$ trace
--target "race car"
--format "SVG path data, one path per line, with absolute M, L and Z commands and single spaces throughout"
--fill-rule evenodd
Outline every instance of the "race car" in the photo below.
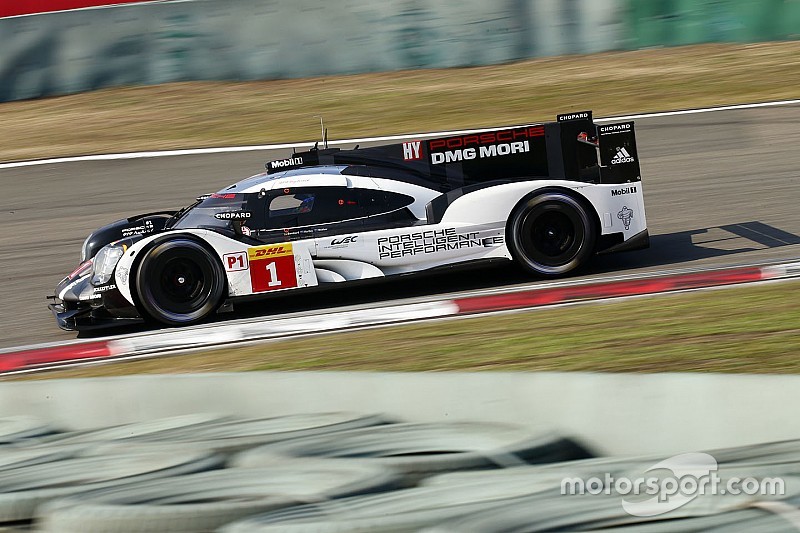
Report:
M 589 111 L 559 115 L 555 122 L 485 130 L 365 148 L 341 149 L 318 146 L 266 164 L 266 170 L 225 188 L 175 212 L 148 213 L 117 221 L 90 234 L 83 244 L 80 265 L 57 285 L 50 306 L 61 329 L 79 330 L 144 321 L 176 326 L 196 323 L 243 300 L 263 297 L 280 292 L 410 273 L 478 261 L 514 261 L 532 275 L 545 278 L 567 275 L 582 267 L 593 255 L 648 247 L 649 241 L 633 122 L 596 125 Z

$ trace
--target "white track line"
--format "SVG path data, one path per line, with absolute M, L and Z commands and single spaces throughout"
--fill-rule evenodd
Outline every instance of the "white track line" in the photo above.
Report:
M 175 355 L 185 355 L 228 347 L 239 348 L 285 341 L 289 339 L 297 339 L 361 331 L 440 322 L 446 322 L 534 312 L 542 312 L 553 309 L 619 302 L 708 291 L 723 291 L 728 289 L 780 283 L 792 281 L 792 278 L 775 278 L 758 281 L 751 281 L 726 285 L 681 289 L 669 291 L 622 296 L 617 296 L 567 302 L 542 306 L 499 310 L 468 314 L 448 314 L 420 316 L 411 319 L 360 325 L 351 325 L 343 329 L 329 329 L 307 332 L 289 332 L 285 334 L 249 339 L 221 339 L 221 343 L 207 344 L 197 343 L 181 346 L 172 346 L 168 344 L 151 350 L 131 353 L 108 358 L 84 359 L 49 364 L 37 367 L 14 370 L 0 373 L 1 377 L 38 373 L 73 368 L 104 365 L 157 358 Z
M 307 142 L 226 147 L 135 152 L 66 157 L 5 163 L 0 163 L 1 169 L 76 162 L 117 160 L 226 153 L 310 147 L 315 143 Z M 604 122 L 673 116 L 723 111 L 779 106 L 796 105 L 800 104 L 800 99 L 735 105 L 619 116 L 593 119 L 597 122 Z M 372 142 L 392 141 L 440 136 L 461 135 L 495 130 L 499 128 L 480 128 L 482 129 L 460 130 L 361 138 L 332 141 L 328 145 L 357 144 Z
M 350 314 L 369 309 L 375 312 L 406 306 L 424 306 L 447 300 L 464 299 L 476 297 L 559 288 L 577 287 L 617 282 L 648 279 L 724 270 L 748 268 L 760 268 L 765 269 L 775 276 L 800 275 L 800 259 L 787 259 L 782 263 L 769 262 L 753 263 L 739 263 L 706 268 L 690 267 L 630 273 L 606 273 L 578 279 L 552 280 L 545 282 L 522 283 L 517 285 L 458 291 L 441 294 L 398 299 L 390 301 L 377 302 L 378 306 L 362 305 L 355 305 L 332 309 L 315 309 L 273 316 L 269 315 L 229 320 L 217 323 L 192 326 L 179 329 L 184 332 L 201 333 L 207 329 L 220 326 L 241 326 L 299 319 L 331 314 Z M 79 339 L 0 348 L 0 355 L 17 351 L 41 349 L 59 346 L 79 345 L 96 341 L 116 341 L 128 339 L 141 339 L 175 330 L 165 329 Z

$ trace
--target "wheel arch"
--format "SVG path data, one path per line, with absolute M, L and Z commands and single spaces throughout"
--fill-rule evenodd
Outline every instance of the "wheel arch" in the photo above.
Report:
M 561 186 L 545 186 L 528 193 L 521 198 L 514 206 L 510 212 L 506 221 L 505 230 L 506 242 L 509 242 L 510 237 L 511 225 L 516 213 L 526 205 L 528 201 L 543 194 L 552 193 L 562 193 L 572 198 L 581 204 L 592 216 L 590 217 L 593 225 L 592 229 L 599 238 L 602 230 L 602 225 L 599 213 L 593 203 L 584 195 L 577 190 Z M 596 241 L 593 253 L 597 252 L 597 243 Z
M 530 264 L 530 260 L 525 254 L 518 250 L 515 243 L 514 226 L 519 214 L 523 213 L 533 199 L 550 194 L 557 194 L 567 198 L 574 202 L 584 211 L 590 226 L 586 229 L 591 235 L 591 242 L 583 259 L 577 259 L 577 265 L 561 272 L 554 271 L 547 273 L 537 269 L 536 274 L 548 277 L 560 277 L 581 268 L 589 258 L 597 254 L 600 233 L 602 228 L 600 216 L 592 201 L 577 190 L 567 187 L 556 185 L 548 185 L 532 191 L 522 196 L 509 213 L 505 226 L 505 239 L 508 252 L 515 263 L 522 265 L 524 269 L 530 272 L 531 267 L 525 265 Z

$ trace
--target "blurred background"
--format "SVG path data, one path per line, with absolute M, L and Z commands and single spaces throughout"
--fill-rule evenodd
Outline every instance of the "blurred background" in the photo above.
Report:
M 743 43 L 796 39 L 800 36 L 800 0 L 501 0 L 490 2 L 479 0 L 339 0 L 331 3 L 314 0 L 207 0 L 118 3 L 112 8 L 56 11 L 100 5 L 100 0 L 56 0 L 45 2 L 27 1 L 3 2 L 0 11 L 0 101 L 66 94 L 121 85 L 143 85 L 192 80 L 260 80 L 426 68 L 462 67 L 503 63 L 536 57 L 707 43 Z M 18 16 L 47 10 L 35 16 Z

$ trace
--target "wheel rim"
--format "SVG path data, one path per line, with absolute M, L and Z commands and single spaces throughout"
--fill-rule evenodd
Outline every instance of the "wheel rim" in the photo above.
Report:
M 208 282 L 211 272 L 207 264 L 205 269 L 195 263 L 184 258 L 169 258 L 163 264 L 159 278 L 159 290 L 154 296 L 165 309 L 181 313 L 191 312 L 203 303 L 211 292 Z
M 529 242 L 532 254 L 541 264 L 558 265 L 568 261 L 574 255 L 573 248 L 578 248 L 579 233 L 578 228 L 572 219 L 566 214 L 560 211 L 546 211 L 531 219 L 526 230 L 529 235 Z

